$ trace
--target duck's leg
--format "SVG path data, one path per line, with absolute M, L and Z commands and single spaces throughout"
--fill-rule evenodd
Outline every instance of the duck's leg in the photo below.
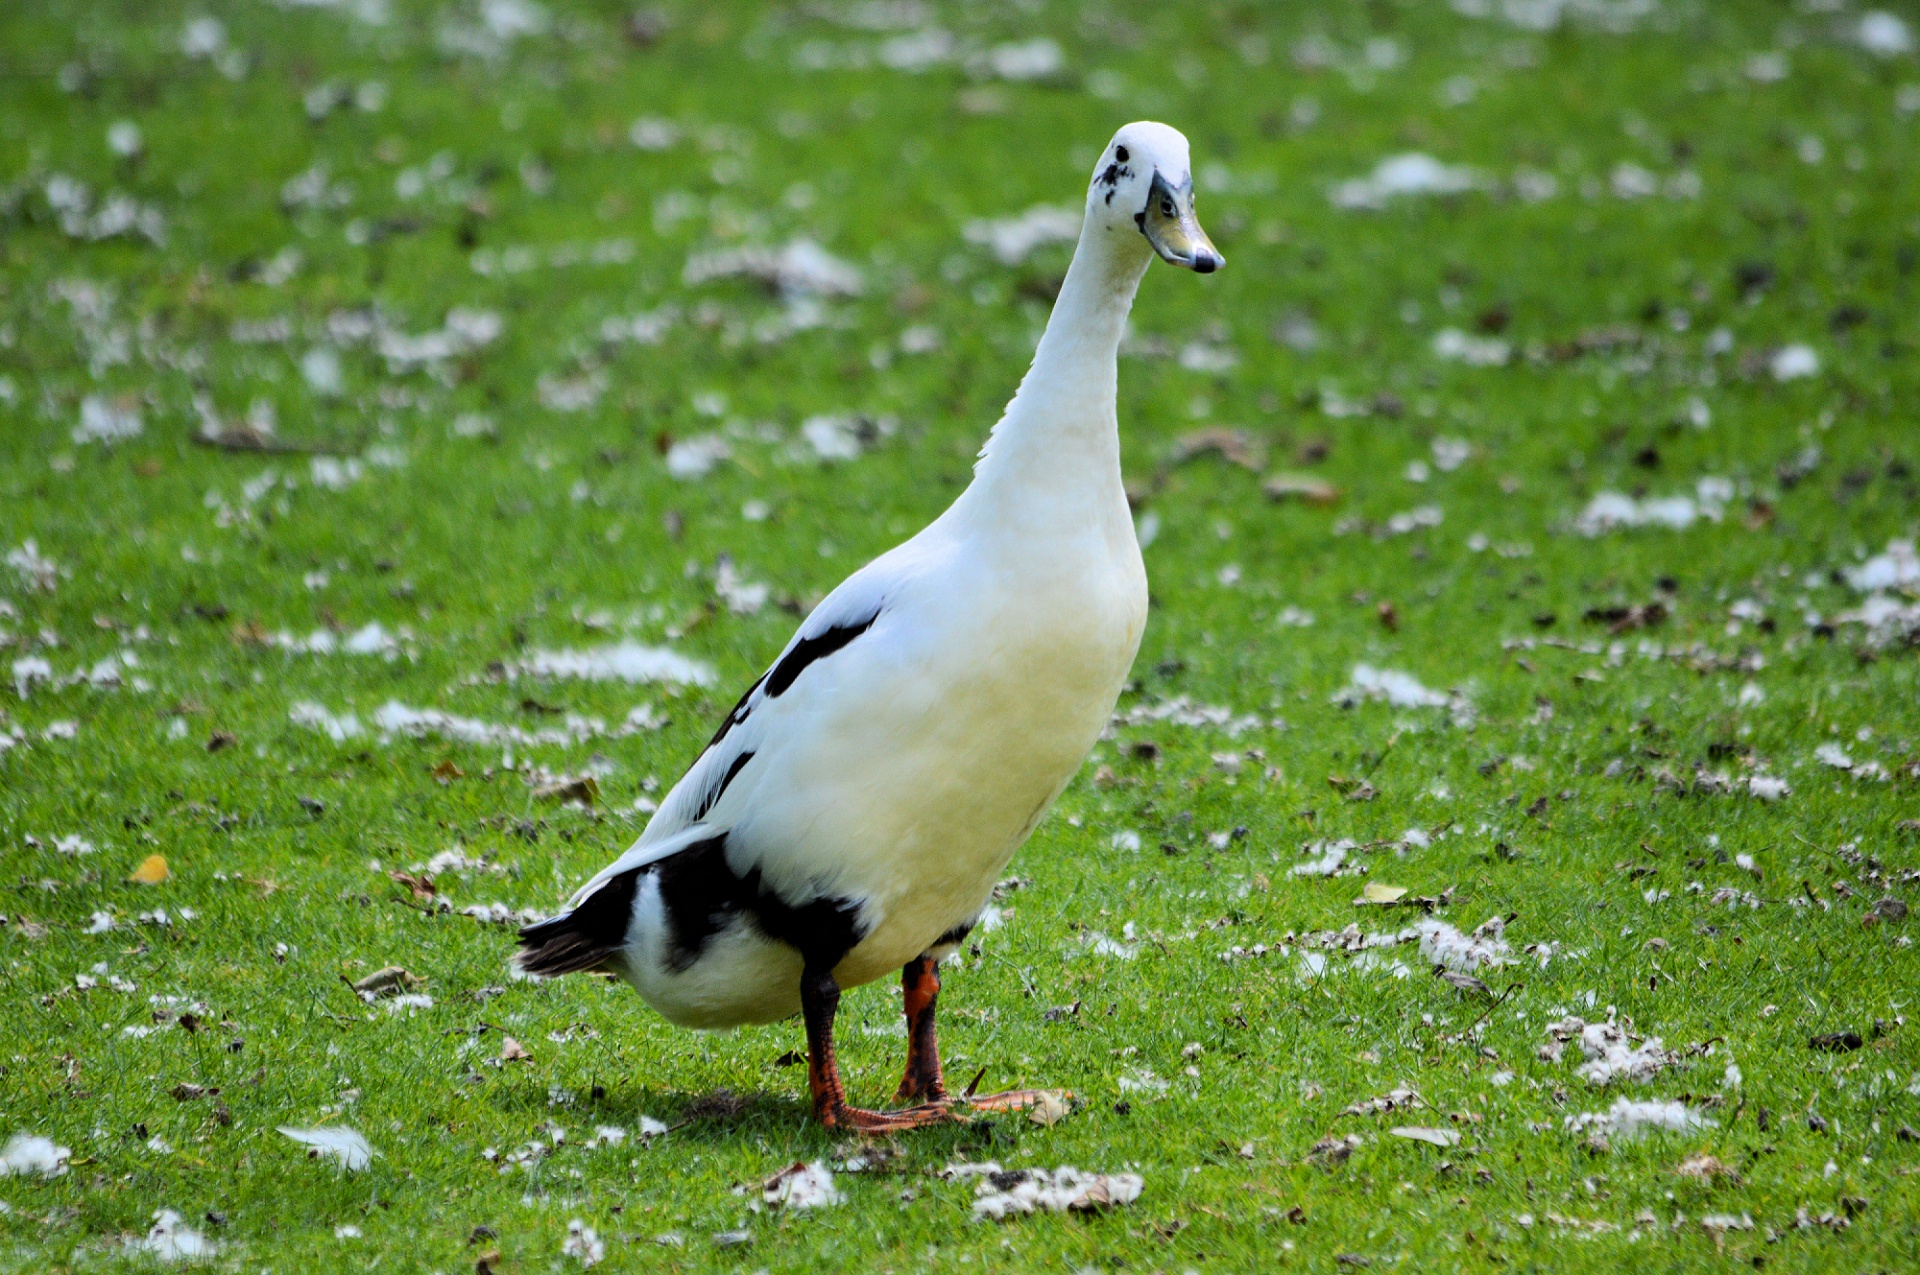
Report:
M 954 1118 L 946 1102 L 926 1103 L 896 1111 L 869 1111 L 848 1106 L 834 1053 L 833 1028 L 841 991 L 830 970 L 808 969 L 802 975 L 800 990 L 804 1023 L 808 1039 L 809 1081 L 815 1115 L 827 1129 L 874 1134 L 896 1132 L 945 1122 Z
M 930 955 L 924 954 L 904 966 L 902 979 L 904 1010 L 907 1024 L 908 1052 L 904 1074 L 896 1095 L 898 1101 L 938 1102 L 947 1099 L 936 1036 L 935 1013 L 940 984 L 936 960 Z
M 946 1092 L 935 1030 L 935 1011 L 940 985 L 935 958 L 925 954 L 903 967 L 904 1010 L 907 1022 L 908 1054 L 905 1073 L 895 1098 L 900 1101 L 917 1101 L 923 1103 L 946 1103 L 958 1108 L 991 1111 L 1013 1111 L 1035 1106 L 1048 1096 L 1044 1090 L 1014 1090 L 988 1095 L 950 1099 Z

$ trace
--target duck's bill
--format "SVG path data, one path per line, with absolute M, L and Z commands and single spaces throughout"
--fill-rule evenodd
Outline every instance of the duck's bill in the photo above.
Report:
M 1151 189 L 1146 209 L 1136 217 L 1141 230 L 1157 254 L 1168 263 L 1202 273 L 1211 273 L 1224 265 L 1224 259 L 1199 224 L 1194 212 L 1191 184 L 1177 189 L 1156 173 Z

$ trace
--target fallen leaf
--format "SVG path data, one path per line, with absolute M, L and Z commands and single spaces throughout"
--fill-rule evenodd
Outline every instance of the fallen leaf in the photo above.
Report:
M 558 800 L 572 802 L 587 806 L 595 805 L 600 799 L 600 789 L 597 779 L 590 774 L 536 787 L 532 793 L 535 798 L 541 800 Z
M 391 995 L 419 986 L 425 981 L 421 978 L 400 966 L 386 966 L 352 984 L 353 990 L 367 999 Z
M 1696 1153 L 1681 1162 L 1674 1171 L 1677 1175 L 1691 1178 L 1710 1184 L 1719 1179 L 1724 1179 L 1735 1184 L 1740 1183 L 1740 1175 L 1713 1156 L 1705 1153 Z
M 1337 503 L 1343 494 L 1339 488 L 1313 475 L 1294 473 L 1278 473 L 1265 480 L 1263 488 L 1268 498 L 1277 502 L 1293 499 L 1309 504 L 1325 506 Z
M 1043 1091 L 1036 1102 L 1028 1110 L 1028 1120 L 1044 1127 L 1051 1127 L 1066 1118 L 1071 1113 L 1071 1106 L 1065 1094 L 1059 1091 Z
M 217 753 L 238 744 L 237 736 L 230 731 L 216 730 L 210 734 L 205 746 L 207 753 Z
M 1390 1132 L 1393 1136 L 1407 1139 L 1420 1141 L 1444 1148 L 1455 1146 L 1460 1142 L 1460 1136 L 1456 1131 L 1428 1127 L 1408 1126 L 1393 1127 Z
M 532 1054 L 514 1038 L 508 1036 L 503 1038 L 500 1061 L 504 1062 L 527 1061 L 531 1060 Z
M 1408 887 L 1389 886 L 1378 882 L 1369 882 L 1364 886 L 1362 895 L 1354 901 L 1356 905 L 1369 904 L 1392 905 L 1408 894 Z
M 443 784 L 450 783 L 453 779 L 463 778 L 465 773 L 457 764 L 450 759 L 444 759 L 433 767 L 431 771 L 432 777 Z
M 128 882 L 144 885 L 156 885 L 168 880 L 171 874 L 168 863 L 163 855 L 153 854 L 144 859 L 128 878 Z
M 1849 1052 L 1860 1049 L 1865 1042 L 1857 1032 L 1844 1031 L 1817 1035 L 1809 1039 L 1809 1047 L 1816 1050 L 1837 1053 Z
M 1265 462 L 1266 445 L 1246 430 L 1215 426 L 1196 430 L 1180 436 L 1175 442 L 1168 465 L 1179 465 L 1204 454 L 1216 453 L 1231 463 L 1257 473 Z

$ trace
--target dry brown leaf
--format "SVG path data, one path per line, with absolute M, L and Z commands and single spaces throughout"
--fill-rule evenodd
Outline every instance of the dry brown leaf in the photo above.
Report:
M 559 800 L 589 806 L 597 804 L 601 794 L 597 779 L 591 775 L 583 775 L 536 787 L 532 793 L 535 798 L 541 800 Z
M 353 990 L 365 997 L 379 997 L 392 995 L 421 985 L 425 980 L 400 966 L 386 966 L 352 984 Z
M 510 1036 L 505 1036 L 503 1040 L 500 1057 L 500 1061 L 505 1062 L 530 1061 L 533 1056 L 518 1041 Z
M 1299 500 L 1308 504 L 1326 506 L 1333 505 L 1341 499 L 1342 493 L 1338 487 L 1314 475 L 1285 472 L 1268 476 L 1262 487 L 1268 497 L 1273 501 Z
M 1071 1113 L 1071 1105 L 1064 1091 L 1042 1091 L 1037 1100 L 1028 1110 L 1028 1120 L 1044 1127 L 1051 1127 L 1066 1118 Z

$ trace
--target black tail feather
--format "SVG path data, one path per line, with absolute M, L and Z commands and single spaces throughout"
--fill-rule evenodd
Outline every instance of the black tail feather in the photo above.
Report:
M 520 950 L 514 955 L 515 964 L 527 974 L 546 977 L 598 969 L 626 946 L 638 881 L 643 869 L 637 868 L 611 878 L 570 910 L 519 930 Z

